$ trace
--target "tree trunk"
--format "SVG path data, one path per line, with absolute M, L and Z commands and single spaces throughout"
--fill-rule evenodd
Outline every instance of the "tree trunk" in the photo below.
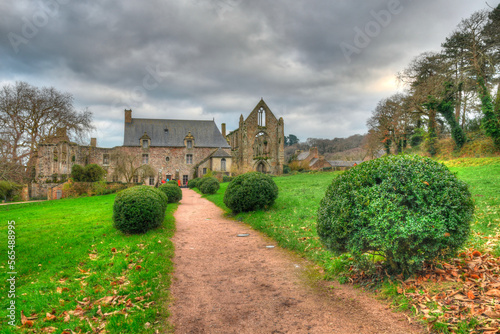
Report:
M 433 156 L 437 153 L 436 142 L 437 138 L 436 129 L 436 111 L 432 109 L 429 110 L 428 131 L 428 151 L 431 156 Z

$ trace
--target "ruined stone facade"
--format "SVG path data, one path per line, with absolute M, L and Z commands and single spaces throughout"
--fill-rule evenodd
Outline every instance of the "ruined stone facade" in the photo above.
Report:
M 283 172 L 284 158 L 284 123 L 283 118 L 277 119 L 271 111 L 265 102 L 261 100 L 247 118 L 244 120 L 243 115 L 240 115 L 239 128 L 229 133 L 226 138 L 231 146 L 233 169 L 239 173 L 243 173 L 251 171 L 257 171 L 280 176 Z

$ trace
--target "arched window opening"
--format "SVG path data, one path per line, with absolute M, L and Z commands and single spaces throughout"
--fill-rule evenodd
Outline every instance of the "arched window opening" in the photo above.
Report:
M 258 112 L 258 126 L 266 127 L 266 116 L 265 111 L 263 107 L 261 107 Z
M 262 173 L 266 173 L 267 171 L 265 164 L 262 162 L 260 162 L 257 166 L 257 171 Z
M 221 160 L 221 171 L 226 171 L 226 160 L 227 159 L 223 158 Z

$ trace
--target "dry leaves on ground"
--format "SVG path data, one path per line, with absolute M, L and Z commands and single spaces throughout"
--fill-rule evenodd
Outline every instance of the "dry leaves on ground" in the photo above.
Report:
M 456 331 L 460 322 L 465 321 L 467 322 L 474 318 L 478 320 L 478 324 L 474 330 L 478 333 L 500 333 L 500 258 L 496 258 L 489 254 L 482 254 L 478 251 L 471 249 L 448 262 L 442 262 L 435 265 L 427 265 L 419 275 L 405 280 L 400 275 L 398 293 L 407 297 L 416 313 L 422 315 L 424 319 L 432 325 L 438 322 L 447 324 L 449 330 L 452 334 Z M 360 282 L 369 277 L 362 272 L 353 272 L 351 281 Z

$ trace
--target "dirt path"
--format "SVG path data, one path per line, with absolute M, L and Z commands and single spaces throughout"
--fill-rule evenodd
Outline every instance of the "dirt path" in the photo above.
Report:
M 343 286 L 315 279 L 318 275 L 309 263 L 278 247 L 266 248 L 276 243 L 245 225 L 225 218 L 220 209 L 191 190 L 183 189 L 183 199 L 175 215 L 177 228 L 173 241 L 176 247 L 174 279 L 172 285 L 173 304 L 170 309 L 172 314 L 170 319 L 175 326 L 177 333 L 347 333 L 423 333 L 422 329 L 414 325 L 409 325 L 404 315 L 393 313 L 385 306 L 349 286 Z M 238 234 L 250 234 L 239 238 Z

